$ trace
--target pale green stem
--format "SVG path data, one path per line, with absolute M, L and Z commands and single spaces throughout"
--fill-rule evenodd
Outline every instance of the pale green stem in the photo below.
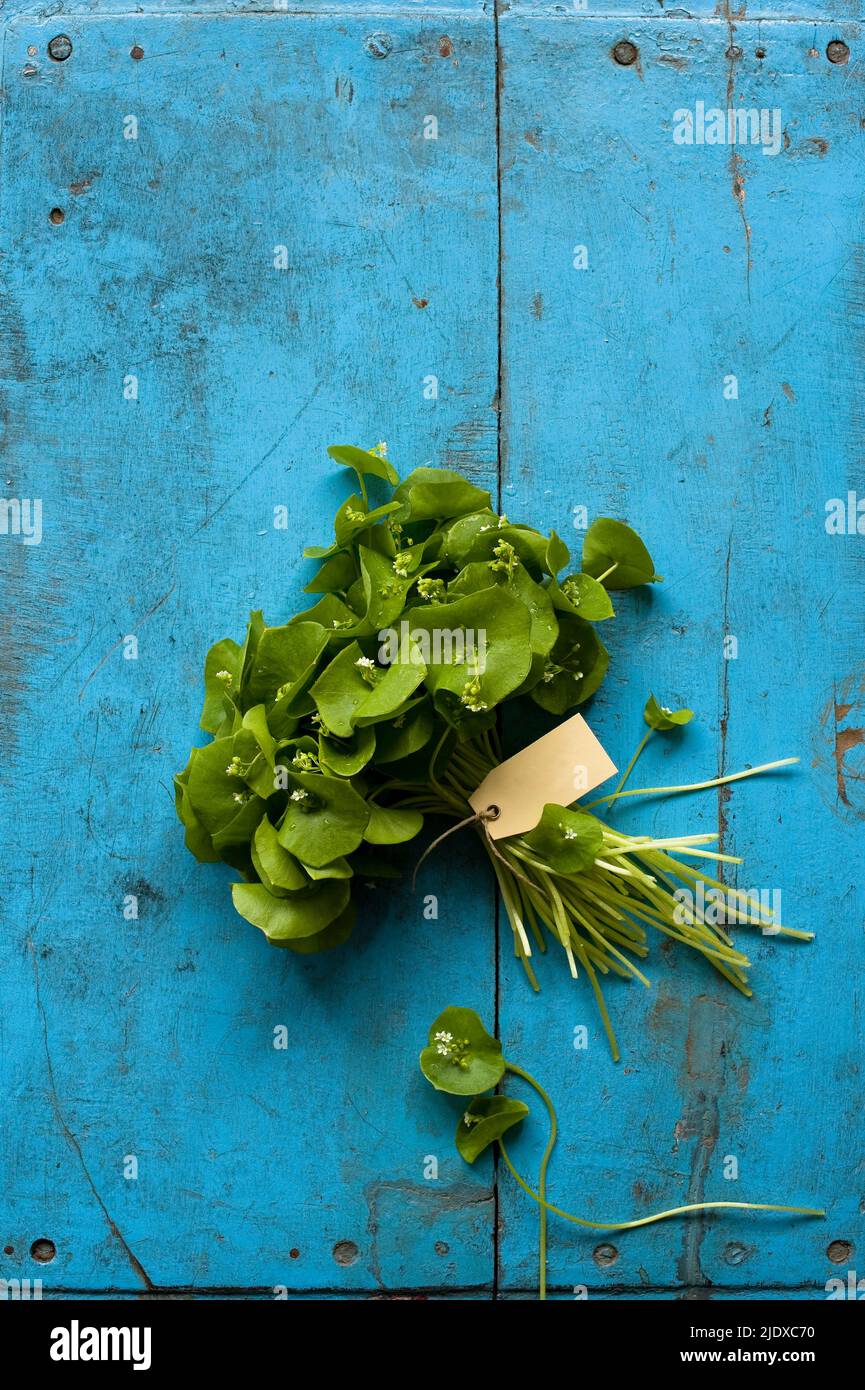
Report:
M 620 793 L 621 796 L 677 794 L 706 789 L 723 785 L 782 767 L 798 763 L 799 757 L 792 757 L 761 765 L 751 769 L 717 778 L 691 784 L 674 786 L 663 786 L 631 790 Z M 579 808 L 584 811 L 592 810 L 596 806 L 609 802 L 618 794 L 609 794 Z
M 625 1222 L 609 1223 L 592 1221 L 578 1217 L 545 1201 L 544 1196 L 533 1190 L 517 1172 L 507 1153 L 504 1141 L 500 1138 L 498 1142 L 507 1167 L 520 1186 L 543 1208 L 575 1224 L 591 1229 L 612 1231 L 634 1229 L 687 1213 L 723 1209 L 772 1211 L 806 1216 L 825 1218 L 825 1210 L 782 1205 L 738 1202 L 713 1202 L 689 1204 L 674 1208 L 646 1217 Z
M 539 1274 L 539 1300 L 546 1301 L 546 1236 L 547 1232 L 546 1215 L 547 1206 L 545 1198 L 547 1166 L 557 1138 L 557 1121 L 555 1109 L 549 1096 L 531 1074 L 513 1063 L 505 1062 L 506 1070 L 524 1079 L 537 1093 L 543 1101 L 548 1112 L 550 1123 L 550 1131 L 548 1141 L 541 1160 L 538 1185 L 540 1197 Z M 509 1167 L 511 1162 L 504 1155 Z

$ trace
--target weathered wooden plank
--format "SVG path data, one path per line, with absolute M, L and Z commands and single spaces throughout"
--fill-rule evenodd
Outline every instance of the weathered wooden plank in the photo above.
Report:
M 418 1077 L 415 1060 L 431 1017 L 455 994 L 487 1011 L 493 992 L 492 889 L 465 849 L 455 846 L 437 923 L 423 921 L 419 897 L 370 898 L 353 946 L 323 958 L 287 960 L 232 914 L 225 873 L 196 866 L 185 852 L 167 789 L 196 732 L 204 651 L 217 635 L 242 632 L 250 606 L 279 622 L 298 607 L 308 574 L 299 550 L 323 537 L 345 486 L 323 454 L 328 441 L 387 439 L 398 467 L 448 460 L 481 482 L 495 479 L 496 185 L 494 125 L 476 115 L 493 107 L 492 25 L 468 12 L 447 30 L 417 9 L 388 17 L 389 49 L 370 47 L 367 17 L 62 17 L 74 53 L 60 64 L 45 56 L 58 19 L 19 18 L 6 31 L 4 82 L 2 372 L 7 490 L 44 502 L 41 545 L 4 538 L 4 819 L 10 830 L 0 1042 L 9 1095 L 3 1132 L 4 1190 L 15 1199 L 3 1229 L 3 1273 L 42 1274 L 48 1288 L 234 1287 L 351 1288 L 491 1285 L 493 1205 L 486 1175 L 466 1170 L 452 1148 L 450 1123 Z M 53 1239 L 57 1258 L 44 1268 L 30 1263 L 31 1241 Z M 440 1181 L 424 1181 L 424 1156 L 440 1157 Z M 290 531 L 274 529 L 274 506 L 290 507 Z M 288 1026 L 288 1050 L 274 1050 L 273 1029 Z M 423 139 L 428 114 L 438 118 L 439 140 Z M 137 899 L 138 920 L 123 920 L 127 894 Z M 124 1178 L 126 1155 L 138 1159 L 138 1180 Z M 125 636 L 138 638 L 137 660 L 125 660 Z M 438 400 L 423 397 L 429 375 L 439 378 Z M 284 245 L 288 270 L 273 267 Z
M 558 1285 L 816 1286 L 837 1270 L 825 1253 L 830 1242 L 861 1238 L 861 1108 L 856 1092 L 857 978 L 862 962 L 861 538 L 825 534 L 825 501 L 860 486 L 858 378 L 862 339 L 860 239 L 860 31 L 848 26 L 849 63 L 833 66 L 824 56 L 834 25 L 736 22 L 732 55 L 729 26 L 670 16 L 627 24 L 640 61 L 627 68 L 610 57 L 623 29 L 615 18 L 523 19 L 520 5 L 501 18 L 504 278 L 504 496 L 514 514 L 532 508 L 564 534 L 574 506 L 626 517 L 646 535 L 666 583 L 657 592 L 622 596 L 612 637 L 613 671 L 589 718 L 615 757 L 624 762 L 639 735 L 645 694 L 696 709 L 700 726 L 648 750 L 642 784 L 668 783 L 796 753 L 800 770 L 729 794 L 617 811 L 617 823 L 643 830 L 719 829 L 726 849 L 746 856 L 739 885 L 782 889 L 785 919 L 818 931 L 812 947 L 756 939 L 751 1002 L 677 950 L 655 953 L 651 993 L 615 982 L 607 991 L 622 1038 L 623 1063 L 611 1064 L 588 991 L 567 981 L 559 959 L 540 967 L 544 993 L 533 999 L 514 961 L 503 961 L 501 1012 L 505 1050 L 542 1079 L 560 1104 L 563 1138 L 552 1176 L 553 1199 L 595 1220 L 616 1220 L 704 1197 L 825 1203 L 826 1223 L 741 1215 L 608 1237 L 553 1225 L 552 1277 Z M 782 141 L 774 158 L 757 148 L 675 145 L 674 112 L 697 102 L 781 110 Z M 531 1286 L 536 1235 L 522 1193 L 503 1183 L 502 1287 Z M 528 1137 L 513 1148 L 529 1171 L 538 1154 Z M 590 1027 L 589 1051 L 573 1050 L 573 1028 Z M 724 1181 L 726 1155 L 739 1159 L 739 1181 Z M 738 639 L 738 659 L 724 660 L 724 636 Z M 724 399 L 728 375 L 738 377 L 738 399 Z M 577 245 L 587 247 L 588 269 L 573 266 Z

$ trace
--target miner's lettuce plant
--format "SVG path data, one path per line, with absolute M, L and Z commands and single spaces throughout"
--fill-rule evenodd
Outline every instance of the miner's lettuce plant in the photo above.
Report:
M 420 1052 L 420 1070 L 436 1090 L 459 1097 L 461 1102 L 455 1137 L 456 1149 L 469 1165 L 496 1142 L 502 1157 L 515 1182 L 539 1205 L 539 1299 L 546 1299 L 547 1212 L 585 1229 L 612 1231 L 622 1231 L 653 1224 L 673 1217 L 722 1209 L 782 1212 L 806 1216 L 824 1217 L 824 1210 L 762 1203 L 715 1201 L 688 1204 L 629 1221 L 599 1222 L 574 1215 L 546 1201 L 547 1171 L 559 1128 L 553 1101 L 537 1080 L 525 1069 L 504 1057 L 501 1043 L 487 1032 L 477 1013 L 465 1007 L 448 1006 L 430 1026 L 427 1046 Z M 481 1093 L 495 1090 L 508 1074 L 521 1079 L 535 1091 L 547 1111 L 549 1126 L 548 1139 L 541 1159 L 537 1191 L 520 1175 L 507 1150 L 503 1136 L 529 1116 L 529 1108 L 523 1101 L 500 1094 L 486 1095 Z
M 716 885 L 682 861 L 691 858 L 739 862 L 705 848 L 712 835 L 663 838 L 625 835 L 592 812 L 628 796 L 696 788 L 624 789 L 647 738 L 685 724 L 692 712 L 667 710 L 650 697 L 645 714 L 647 731 L 613 794 L 584 806 L 549 805 L 528 834 L 494 841 L 468 799 L 503 756 L 497 724 L 503 707 L 529 700 L 556 720 L 582 705 L 603 682 L 610 658 L 595 626 L 614 617 L 610 593 L 660 580 L 640 536 L 620 521 L 599 517 L 586 532 L 579 566 L 555 531 L 548 536 L 493 511 L 489 493 L 449 470 L 419 467 L 401 482 L 385 451 L 334 445 L 331 458 L 356 473 L 357 488 L 336 512 L 333 542 L 304 551 L 319 567 L 307 587 L 311 605 L 276 627 L 254 611 L 242 644 L 223 638 L 207 654 L 201 726 L 211 739 L 175 778 L 176 805 L 190 851 L 202 862 L 224 861 L 240 874 L 232 889 L 235 909 L 274 945 L 309 954 L 337 946 L 349 937 L 355 921 L 355 884 L 398 877 L 392 848 L 418 839 L 428 816 L 475 823 L 490 857 L 519 957 L 534 988 L 538 988 L 531 957 L 551 938 L 564 952 L 572 977 L 582 972 L 596 995 L 614 1056 L 619 1054 L 598 978 L 611 973 L 649 983 L 634 961 L 647 955 L 647 927 L 696 950 L 736 987 L 748 994 L 746 956 L 700 907 L 684 918 L 676 901 L 677 886 Z M 731 919 L 789 935 L 806 936 L 783 927 L 741 894 Z M 713 786 L 750 774 L 741 773 L 700 785 Z M 386 501 L 370 500 L 372 485 Z
M 607 671 L 608 653 L 593 624 L 614 616 L 607 589 L 659 580 L 644 545 L 629 526 L 601 518 L 586 532 L 584 569 L 573 568 L 565 542 L 494 512 L 489 493 L 449 470 L 420 467 L 401 482 L 385 451 L 334 445 L 330 456 L 356 473 L 357 488 L 336 512 L 333 543 L 305 549 L 320 565 L 307 587 L 312 604 L 282 625 L 268 627 L 259 611 L 251 615 L 244 642 L 220 639 L 207 654 L 201 726 L 212 741 L 193 750 L 186 769 L 175 777 L 176 805 L 190 851 L 202 862 L 225 861 L 241 875 L 232 892 L 236 910 L 276 945 L 305 953 L 330 948 L 347 939 L 354 923 L 353 883 L 393 877 L 390 848 L 417 838 L 429 813 L 452 815 L 465 810 L 456 769 L 492 761 L 495 722 L 501 705 L 525 697 L 556 717 L 575 709 L 595 693 Z M 370 480 L 389 497 L 375 506 L 369 501 Z

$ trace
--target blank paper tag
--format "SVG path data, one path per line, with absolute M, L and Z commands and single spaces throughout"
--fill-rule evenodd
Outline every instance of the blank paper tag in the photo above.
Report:
M 500 807 L 499 818 L 486 821 L 486 829 L 493 839 L 526 833 L 536 826 L 547 803 L 567 806 L 615 774 L 617 769 L 582 717 L 575 715 L 492 770 L 469 799 L 469 803 L 477 813 L 493 805 Z

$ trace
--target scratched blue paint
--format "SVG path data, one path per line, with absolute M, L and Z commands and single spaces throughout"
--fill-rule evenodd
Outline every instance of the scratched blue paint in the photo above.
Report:
M 551 1177 L 555 1199 L 601 1221 L 705 1196 L 825 1202 L 827 1224 L 740 1217 L 615 1236 L 616 1263 L 595 1265 L 596 1238 L 553 1226 L 550 1276 L 560 1288 L 651 1289 L 658 1298 L 713 1283 L 720 1297 L 823 1288 L 830 1239 L 861 1242 L 855 978 L 862 965 L 862 750 L 861 639 L 862 572 L 855 538 L 825 536 L 824 501 L 857 486 L 858 364 L 861 342 L 859 29 L 852 12 L 790 0 L 781 13 L 814 25 L 664 16 L 624 20 L 643 6 L 609 4 L 607 19 L 517 0 L 499 17 L 500 132 L 496 127 L 496 30 L 489 5 L 293 4 L 288 13 L 202 0 L 194 17 L 151 12 L 102 18 L 91 3 L 42 20 L 17 0 L 4 6 L 0 396 L 6 494 L 44 499 L 42 545 L 2 539 L 4 819 L 8 826 L 0 1039 L 4 1087 L 2 1276 L 42 1277 L 47 1291 L 138 1292 L 143 1285 L 256 1295 L 414 1288 L 520 1296 L 535 1284 L 535 1213 L 504 1178 L 496 1272 L 491 1166 L 465 1167 L 452 1150 L 452 1112 L 420 1082 L 414 1061 L 430 1018 L 452 1000 L 495 1014 L 494 898 L 473 845 L 455 845 L 432 877 L 440 921 L 426 922 L 408 888 L 386 905 L 371 896 L 352 944 L 322 959 L 286 960 L 234 917 L 221 873 L 185 855 L 167 790 L 195 732 L 203 652 L 214 636 L 240 633 L 250 606 L 279 621 L 297 606 L 306 574 L 298 549 L 323 537 L 343 489 L 322 458 L 327 441 L 387 439 L 399 468 L 442 462 L 496 489 L 508 511 L 568 531 L 573 505 L 627 516 L 650 538 L 665 587 L 621 598 L 610 678 L 590 717 L 617 759 L 629 754 L 646 691 L 695 707 L 702 723 L 646 754 L 645 774 L 666 782 L 798 752 L 803 769 L 731 795 L 618 812 L 619 825 L 723 830 L 727 849 L 747 856 L 748 885 L 781 886 L 788 920 L 818 929 L 815 945 L 755 944 L 755 1000 L 745 1002 L 694 961 L 655 954 L 651 994 L 611 987 L 624 1061 L 609 1062 L 590 1000 L 551 957 L 535 999 L 502 942 L 499 1011 L 506 1050 L 542 1077 L 560 1104 L 563 1134 Z M 700 99 L 725 106 L 733 41 L 744 51 L 732 74 L 737 103 L 781 107 L 790 143 L 776 159 L 743 153 L 744 205 L 734 195 L 729 151 L 674 147 L 671 113 Z M 627 35 L 641 50 L 636 69 L 618 68 L 608 50 Z M 542 1132 L 535 1120 L 513 1151 L 530 1172 Z M 57 31 L 72 38 L 73 58 L 52 64 L 44 50 Z M 498 417 L 497 276 L 501 249 L 502 411 Z M 825 43 L 843 36 L 851 63 L 828 65 Z M 28 1258 L 38 1237 L 57 1243 L 50 1266 Z M 724 632 L 739 636 L 739 660 L 720 660 Z M 571 269 L 574 244 L 589 246 L 590 271 Z M 739 402 L 722 400 L 725 373 L 739 375 Z M 739 1157 L 740 1182 L 723 1182 L 721 1159 Z M 271 526 L 277 504 L 291 506 L 289 534 Z M 123 920 L 125 894 L 139 896 L 139 921 Z M 579 1023 L 591 1028 L 588 1053 L 571 1046 Z M 333 1259 L 339 1241 L 357 1245 L 353 1264 Z M 437 115 L 440 140 L 421 139 L 426 115 Z M 139 376 L 139 401 L 122 398 L 127 374 Z M 274 246 L 288 247 L 289 271 L 273 269 Z M 286 1053 L 271 1046 L 279 1023 L 290 1029 Z M 440 1160 L 439 1182 L 423 1179 L 427 1155 Z M 440 379 L 436 403 L 421 394 L 430 372 Z M 125 635 L 138 636 L 138 661 L 124 660 Z M 123 1178 L 125 1155 L 138 1156 L 138 1181 Z M 138 140 L 122 139 L 127 115 L 139 119 Z
M 352 950 L 305 962 L 272 950 L 231 911 L 227 873 L 197 867 L 183 849 L 167 788 L 197 731 L 203 654 L 216 635 L 242 632 L 251 606 L 281 622 L 299 607 L 310 567 L 299 560 L 301 545 L 322 540 L 346 487 L 323 452 L 328 441 L 387 439 L 402 469 L 446 458 L 482 483 L 495 480 L 496 298 L 495 129 L 474 119 L 491 92 L 493 30 L 473 23 L 462 37 L 459 66 L 439 55 L 440 30 L 418 14 L 389 23 L 395 49 L 384 62 L 364 51 L 369 22 L 350 18 L 327 32 L 279 17 L 62 19 L 75 53 L 64 65 L 43 57 L 59 21 L 16 20 L 6 32 L 3 237 L 19 249 L 3 296 L 7 473 L 23 496 L 43 497 L 45 540 L 29 548 L 3 538 L 9 671 L 4 690 L 14 900 L 6 909 L 2 1058 L 15 1113 L 4 1126 L 7 1268 L 43 1275 L 47 1287 L 140 1289 L 141 1277 L 107 1219 L 158 1286 L 348 1288 L 490 1284 L 492 1206 L 488 1175 L 463 1166 L 437 1101 L 419 1082 L 416 1055 L 441 1002 L 461 993 L 481 1009 L 493 996 L 492 885 L 467 846 L 454 848 L 437 922 L 424 922 L 419 898 L 371 896 Z M 51 1266 L 30 1266 L 30 1241 L 47 1235 L 59 1250 Z M 423 141 L 423 117 L 432 110 L 449 139 Z M 357 1245 L 357 1262 L 337 1264 L 331 1249 L 345 1240 Z M 423 400 L 423 377 L 432 371 L 441 383 L 437 402 Z M 139 895 L 140 920 L 123 921 L 124 894 Z M 291 531 L 273 529 L 276 504 L 290 505 Z M 440 1157 L 439 1183 L 423 1180 L 425 1155 Z M 122 398 L 127 373 L 139 375 L 139 402 Z M 124 660 L 121 638 L 138 635 L 138 661 Z M 123 1179 L 124 1155 L 139 1157 L 138 1182 Z M 288 1052 L 271 1046 L 277 1024 L 289 1026 Z M 288 246 L 289 272 L 272 268 L 276 245 Z M 127 114 L 139 117 L 139 140 L 122 139 Z M 67 213 L 59 228 L 47 220 L 54 205 Z

